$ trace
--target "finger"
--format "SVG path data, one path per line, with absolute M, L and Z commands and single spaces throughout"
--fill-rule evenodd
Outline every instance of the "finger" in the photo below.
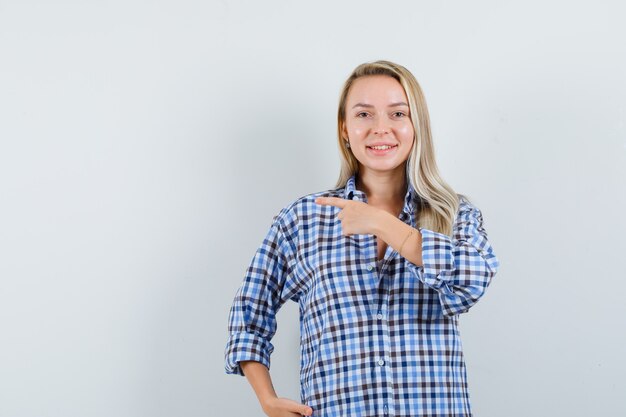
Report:
M 304 405 L 292 400 L 286 400 L 288 404 L 288 410 L 294 412 L 307 416 L 311 416 L 313 411 L 311 407 Z
M 334 197 L 318 197 L 315 199 L 315 203 L 322 205 L 329 205 L 338 207 L 343 208 L 347 205 L 348 201 L 348 200 L 340 198 Z

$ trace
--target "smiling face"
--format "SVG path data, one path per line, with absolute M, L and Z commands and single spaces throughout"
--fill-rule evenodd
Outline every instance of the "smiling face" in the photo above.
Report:
M 384 172 L 400 170 L 404 171 L 404 162 L 407 160 L 413 144 L 414 130 L 410 117 L 408 102 L 404 89 L 398 81 L 391 77 L 384 75 L 363 76 L 355 80 L 350 88 L 345 107 L 345 121 L 343 127 L 343 138 L 349 140 L 352 153 L 359 162 L 360 170 L 371 170 L 379 172 Z

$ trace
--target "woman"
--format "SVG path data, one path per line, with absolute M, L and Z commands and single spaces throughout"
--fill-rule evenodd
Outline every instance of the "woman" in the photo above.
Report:
M 473 306 L 484 293 L 499 265 L 484 228 L 481 211 L 462 194 L 457 194 L 440 177 L 435 160 L 426 103 L 419 84 L 408 70 L 387 60 L 359 65 L 344 83 L 338 110 L 338 136 L 343 165 L 336 189 L 305 195 L 278 212 L 236 295 L 229 316 L 229 337 L 225 351 L 226 372 L 247 376 L 267 416 L 471 416 L 465 366 L 458 326 L 458 316 Z M 301 339 L 301 402 L 276 397 L 268 370 L 273 347 L 270 341 L 276 330 L 275 312 L 289 299 L 299 303 Z

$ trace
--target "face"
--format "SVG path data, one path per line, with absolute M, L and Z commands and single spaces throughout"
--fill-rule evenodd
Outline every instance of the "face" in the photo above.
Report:
M 343 130 L 344 138 L 349 140 L 352 152 L 360 164 L 360 169 L 367 169 L 380 172 L 385 172 L 404 169 L 404 163 L 408 158 L 413 143 L 414 131 L 410 116 L 407 97 L 400 83 L 392 77 L 381 75 L 360 77 L 353 82 L 347 98 L 345 111 L 346 117 Z

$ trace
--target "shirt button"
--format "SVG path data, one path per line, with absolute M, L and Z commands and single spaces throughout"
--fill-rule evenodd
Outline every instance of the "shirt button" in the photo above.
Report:
M 374 268 L 375 267 L 371 264 L 369 264 L 368 263 L 367 268 L 368 271 L 372 271 Z
M 380 366 L 384 366 L 385 362 L 383 359 L 380 359 L 378 362 L 378 363 Z
M 378 320 L 382 320 L 383 318 L 383 314 L 380 312 L 378 312 L 377 316 L 376 316 Z
M 385 404 L 383 408 L 383 411 L 386 416 L 388 413 L 388 406 Z

